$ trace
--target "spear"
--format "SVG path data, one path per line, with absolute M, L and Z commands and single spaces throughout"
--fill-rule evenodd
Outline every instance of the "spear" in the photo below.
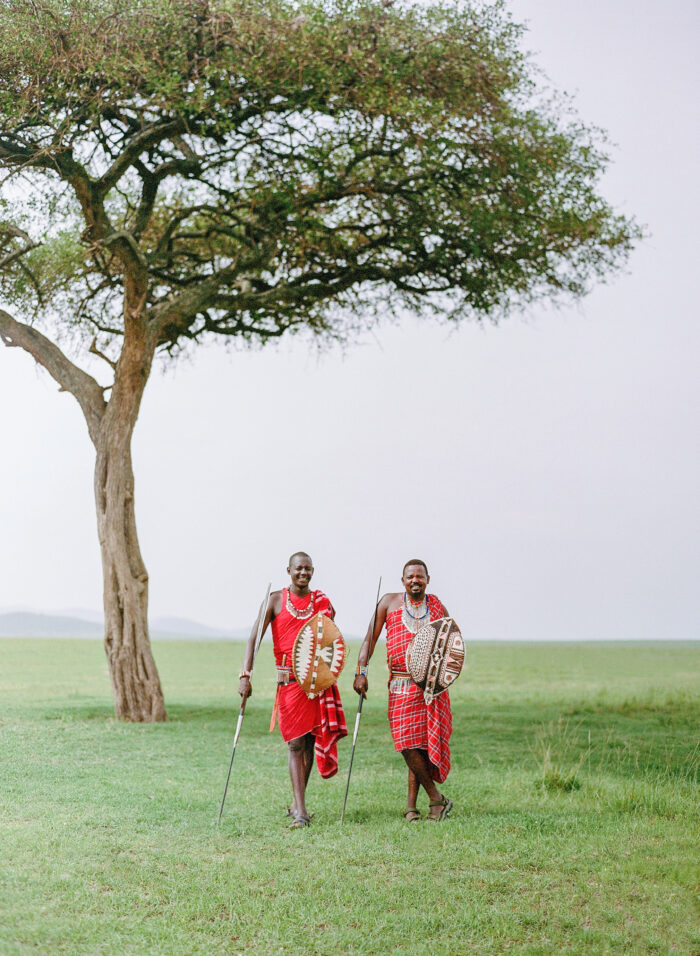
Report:
M 353 736 L 353 740 L 345 793 L 340 821 L 341 825 L 344 821 L 344 818 L 348 796 L 352 768 L 361 715 L 364 696 L 360 694 Z M 371 635 L 371 640 L 374 641 L 374 635 L 376 624 L 376 620 L 382 579 L 380 575 L 378 586 L 373 619 Z
M 233 763 L 237 744 L 241 729 L 247 701 L 247 697 L 243 697 L 241 701 L 240 709 L 233 743 L 233 747 L 225 785 L 219 810 L 217 823 L 220 823 L 228 788 Z M 268 585 L 266 595 L 260 612 L 252 662 L 251 663 L 250 672 L 252 676 L 255 661 L 262 639 L 266 615 L 269 603 L 271 588 L 271 583 Z

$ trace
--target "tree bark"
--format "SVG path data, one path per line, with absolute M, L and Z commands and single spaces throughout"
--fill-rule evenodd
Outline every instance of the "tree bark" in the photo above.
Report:
M 95 492 L 98 528 L 103 568 L 105 628 L 105 646 L 115 703 L 115 715 L 119 718 L 135 721 L 162 721 L 166 719 L 164 700 L 156 665 L 151 652 L 148 623 L 148 574 L 141 555 L 136 530 L 134 504 L 134 482 L 130 447 L 131 431 L 115 428 L 106 433 L 97 450 L 95 474 Z
M 154 351 L 145 333 L 128 336 L 116 367 L 112 394 L 95 440 L 96 462 L 94 483 L 98 530 L 103 567 L 105 628 L 105 646 L 114 696 L 116 717 L 127 720 L 151 722 L 167 720 L 162 690 L 150 644 L 148 622 L 148 575 L 141 553 L 136 529 L 131 441 L 145 385 L 149 375 Z

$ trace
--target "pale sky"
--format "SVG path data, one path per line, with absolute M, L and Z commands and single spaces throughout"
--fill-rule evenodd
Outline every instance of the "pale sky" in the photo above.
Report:
M 345 351 L 311 356 L 299 341 L 259 353 L 230 353 L 213 344 L 186 363 L 151 377 L 135 437 L 136 504 L 142 548 L 151 579 L 151 615 L 180 616 L 231 629 L 252 620 L 269 580 L 281 587 L 289 553 L 300 548 L 313 554 L 317 585 L 331 595 L 342 631 L 357 635 L 367 627 L 380 573 L 386 590 L 399 589 L 403 561 L 422 556 L 431 568 L 431 584 L 470 639 L 700 639 L 700 328 L 698 318 L 698 220 L 697 4 L 691 2 L 519 0 L 510 4 L 516 19 L 530 21 L 526 43 L 554 85 L 573 94 L 582 119 L 606 128 L 617 147 L 601 189 L 617 208 L 646 224 L 651 235 L 632 256 L 628 269 L 580 303 L 553 310 L 540 306 L 495 328 L 466 323 L 456 331 L 415 317 L 380 329 Z M 92 450 L 78 405 L 22 352 L 0 347 L 0 399 L 4 413 L 0 470 L 0 609 L 22 605 L 38 610 L 101 607 L 101 576 L 92 494 Z

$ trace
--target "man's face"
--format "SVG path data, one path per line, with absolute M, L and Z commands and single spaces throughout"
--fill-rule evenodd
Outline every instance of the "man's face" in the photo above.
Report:
M 429 577 L 423 565 L 407 565 L 402 578 L 402 582 L 406 592 L 411 599 L 415 601 L 422 600 L 429 581 Z
M 291 578 L 292 584 L 296 590 L 303 592 L 307 590 L 314 571 L 313 565 L 309 557 L 297 555 L 293 558 L 288 570 Z

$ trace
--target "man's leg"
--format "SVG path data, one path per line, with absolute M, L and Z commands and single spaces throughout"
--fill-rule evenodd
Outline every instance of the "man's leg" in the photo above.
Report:
M 307 750 L 306 741 L 306 735 L 288 741 L 289 755 L 288 763 L 293 792 L 292 813 L 296 816 L 302 815 L 306 817 L 305 795 L 306 783 L 308 776 L 306 766 L 306 754 Z
M 410 774 L 412 772 L 416 779 L 416 798 L 417 794 L 418 785 L 423 786 L 428 795 L 430 802 L 433 803 L 439 801 L 441 796 L 436 787 L 430 772 L 430 764 L 426 750 L 416 749 L 406 749 L 401 752 L 409 769 L 409 801 L 411 791 Z
M 416 807 L 419 789 L 419 785 L 418 780 L 413 770 L 411 770 L 409 764 L 408 775 L 408 789 L 407 810 L 409 810 Z
M 314 757 L 315 739 L 313 734 L 309 733 L 305 738 L 306 743 L 305 750 L 305 789 L 306 789 L 314 762 Z
M 430 763 L 427 752 L 421 749 L 407 749 L 401 752 L 409 768 L 409 772 L 413 772 L 419 784 L 424 787 L 428 795 L 430 806 L 428 819 L 435 821 L 445 820 L 453 806 L 452 801 L 442 795 L 436 788 L 430 772 Z
M 409 767 L 408 772 L 408 789 L 407 806 L 403 817 L 410 822 L 417 822 L 420 818 L 420 814 L 416 806 L 419 789 L 418 779 L 413 771 Z
M 289 771 L 293 789 L 292 816 L 300 815 L 307 816 L 305 801 L 305 791 L 313 764 L 314 750 L 314 737 L 310 733 L 289 741 L 288 745 L 289 751 Z

